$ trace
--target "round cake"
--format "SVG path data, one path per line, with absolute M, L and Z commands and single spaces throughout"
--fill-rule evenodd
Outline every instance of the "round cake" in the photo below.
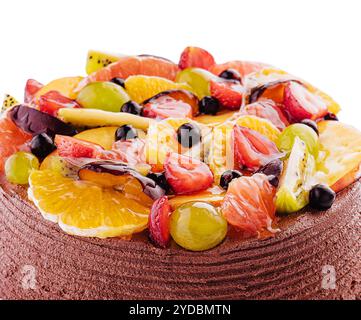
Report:
M 0 299 L 150 299 L 165 300 L 214 299 L 361 299 L 361 131 L 338 120 L 340 107 L 332 98 L 306 81 L 266 64 L 236 60 L 218 64 L 210 53 L 198 47 L 188 47 L 182 52 L 178 65 L 167 59 L 149 55 L 119 56 L 97 51 L 89 51 L 86 68 L 88 75 L 56 79 L 45 85 L 33 79 L 26 81 L 24 102 L 19 103 L 10 95 L 6 96 L 0 115 Z
M 13 194 L 1 192 L 0 236 L 1 257 L 0 264 L 0 297 L 4 299 L 361 299 L 361 182 L 356 182 L 341 193 L 330 211 L 320 213 L 310 210 L 288 218 L 281 227 L 283 231 L 272 239 L 241 242 L 232 238 L 210 251 L 198 253 L 188 252 L 176 246 L 165 250 L 156 248 L 142 237 L 128 241 L 116 239 L 108 240 L 88 239 L 66 235 L 55 225 L 45 221 L 32 205 Z M 32 270 L 29 266 L 35 268 L 35 288 L 23 287 L 23 279 Z M 335 283 L 331 277 L 334 271 Z

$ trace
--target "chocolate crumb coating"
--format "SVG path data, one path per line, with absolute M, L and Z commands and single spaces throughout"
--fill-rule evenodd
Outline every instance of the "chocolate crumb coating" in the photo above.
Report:
M 168 249 L 155 248 L 146 238 L 146 234 L 136 236 L 131 240 L 109 239 L 105 240 L 75 237 L 66 234 L 55 224 L 44 220 L 32 204 L 24 200 L 17 194 L 1 189 L 0 194 L 0 299 L 7 299 L 361 299 L 361 182 L 356 182 L 339 194 L 332 208 L 324 213 L 309 209 L 281 220 L 281 232 L 270 239 L 243 241 L 229 237 L 219 246 L 209 251 L 201 252 L 188 252 L 174 244 Z M 33 276 L 34 280 L 29 287 L 26 282 Z

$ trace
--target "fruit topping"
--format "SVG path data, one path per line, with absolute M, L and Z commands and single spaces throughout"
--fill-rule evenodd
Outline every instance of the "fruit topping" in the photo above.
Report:
M 227 170 L 221 175 L 220 182 L 220 186 L 225 190 L 227 190 L 232 180 L 242 177 L 242 173 L 240 171 L 236 170 Z
M 38 102 L 38 104 L 40 111 L 47 113 L 53 116 L 57 116 L 58 110 L 62 108 L 80 108 L 80 106 L 77 102 L 66 97 L 60 94 L 59 92 L 55 91 L 50 91 L 45 94 L 39 97 Z
M 40 159 L 44 159 L 55 150 L 56 150 L 56 147 L 51 137 L 45 133 L 40 133 L 32 138 L 30 145 L 31 152 Z
M 195 118 L 195 120 L 199 123 L 206 125 L 210 127 L 214 127 L 222 124 L 227 121 L 232 119 L 236 114 L 236 111 L 223 110 L 216 114 L 217 115 L 205 114 L 201 115 Z
M 216 75 L 218 75 L 222 73 L 222 72 L 226 70 L 233 69 L 237 71 L 242 77 L 244 77 L 249 74 L 262 70 L 266 65 L 262 63 L 253 62 L 245 61 L 230 61 L 223 64 L 217 64 L 210 68 L 210 71 Z
M 173 191 L 177 194 L 187 194 L 194 193 L 200 191 L 205 190 L 211 186 L 213 182 L 213 177 L 212 173 L 207 165 L 199 160 L 189 157 L 175 153 L 169 153 L 166 159 L 164 164 L 165 174 L 167 181 L 171 187 Z
M 18 101 L 12 96 L 8 94 L 6 94 L 4 98 L 4 99 L 0 112 L 0 114 L 4 111 L 18 104 Z
M 285 162 L 283 171 L 280 179 L 279 186 L 276 197 L 276 202 L 277 212 L 282 214 L 296 212 L 305 207 L 308 203 L 309 199 L 308 199 L 311 181 L 311 179 L 315 172 L 315 161 L 312 155 L 309 153 L 305 142 L 296 136 L 294 142 L 289 158 Z
M 266 164 L 273 160 L 281 157 L 276 145 L 258 132 L 245 127 L 243 127 L 236 125 L 233 130 L 232 137 L 234 151 L 234 155 L 235 167 L 241 169 L 245 169 L 254 172 Z
M 176 78 L 176 82 L 181 83 L 187 83 L 191 87 L 193 92 L 197 95 L 199 99 L 201 99 L 206 96 L 211 96 L 210 89 L 210 80 L 218 78 L 206 70 L 199 68 L 188 68 L 183 70 L 178 73 Z
M 198 126 L 193 123 L 185 123 L 180 126 L 177 131 L 177 135 L 178 141 L 184 148 L 189 148 L 193 147 L 193 146 L 201 143 L 201 131 Z
M 309 126 L 305 124 L 298 123 L 289 126 L 282 132 L 277 141 L 277 145 L 280 150 L 284 152 L 290 152 L 293 147 L 296 137 L 297 137 L 304 141 L 306 145 L 309 152 L 315 157 L 317 157 L 319 150 L 319 141 L 317 133 Z
M 120 56 L 98 51 L 93 50 L 89 50 L 87 55 L 86 72 L 89 75 L 101 69 L 106 67 L 112 63 L 117 62 L 120 58 Z
M 6 160 L 5 165 L 5 174 L 8 181 L 14 184 L 24 185 L 28 184 L 29 175 L 33 170 L 37 170 L 39 167 L 39 162 L 37 158 L 32 154 L 27 152 L 19 151 L 12 155 Z
M 112 79 L 111 78 L 110 82 L 114 83 L 124 88 L 125 88 L 125 80 L 121 78 L 116 77 Z
M 312 120 L 309 119 L 305 119 L 301 121 L 301 123 L 308 126 L 315 131 L 318 136 L 319 134 L 318 127 L 316 122 Z
M 336 192 L 340 191 L 358 179 L 361 175 L 361 132 L 353 127 L 337 121 L 322 121 L 318 123 L 319 133 L 320 150 L 318 162 L 318 169 L 325 173 L 325 182 Z
M 318 210 L 327 210 L 332 207 L 336 197 L 336 193 L 330 188 L 327 186 L 322 184 L 318 184 L 311 189 L 309 195 L 309 202 L 311 207 Z
M 210 69 L 214 64 L 215 66 L 215 61 L 213 57 L 210 53 L 203 49 L 198 47 L 189 47 L 185 48 L 181 55 L 179 63 L 179 68 L 183 70 L 184 69 L 192 67 L 206 69 L 206 70 Z
M 138 138 L 138 135 L 136 129 L 134 129 L 134 127 L 130 125 L 123 125 L 116 130 L 115 135 L 115 141 L 124 140 L 129 140 L 133 139 Z
M 130 197 L 126 193 L 110 188 L 103 187 L 89 181 L 77 181 L 50 170 L 43 171 L 33 171 L 29 179 L 30 187 L 28 193 L 30 198 L 38 208 L 44 218 L 53 222 L 57 222 L 62 230 L 69 234 L 86 237 L 95 237 L 102 238 L 128 236 L 144 230 L 148 224 L 148 218 L 151 207 Z
M 128 95 L 123 88 L 113 83 L 109 82 L 95 82 L 89 84 L 80 91 L 77 97 L 77 101 L 82 107 L 90 109 L 97 109 L 114 112 L 119 112 L 121 107 L 130 100 Z
M 333 113 L 329 113 L 324 116 L 324 120 L 339 121 L 338 117 L 334 114 Z
M 36 95 L 40 89 L 44 87 L 44 85 L 37 81 L 32 79 L 29 79 L 26 83 L 24 97 L 24 102 L 27 103 L 32 103 Z
M 139 164 L 146 164 L 145 153 L 145 147 L 146 147 L 144 139 L 133 139 L 131 140 L 120 140 L 114 143 L 112 148 L 116 153 L 118 159 L 132 166 L 135 166 Z
M 250 92 L 247 99 L 249 104 L 254 103 L 261 99 L 266 99 L 271 100 L 279 104 L 283 104 L 284 100 L 285 87 L 290 83 L 297 81 L 295 80 L 290 80 L 279 80 L 268 82 L 259 85 L 251 88 Z
M 293 120 L 297 121 L 301 121 L 305 119 L 310 119 L 315 120 L 322 117 L 326 115 L 328 111 L 326 103 L 319 97 L 315 95 L 308 90 L 302 85 L 296 82 L 290 82 L 285 86 L 283 105 L 284 103 L 285 108 Z
M 217 99 L 223 107 L 233 110 L 238 109 L 241 107 L 243 100 L 244 89 L 238 81 L 230 80 L 219 81 L 215 81 L 211 80 L 210 83 L 210 90 L 211 96 Z
M 186 249 L 193 251 L 204 251 L 212 248 L 220 244 L 226 236 L 227 232 L 227 222 L 221 215 L 214 206 L 204 202 L 191 202 L 178 207 L 172 214 L 170 220 L 170 232 L 172 237 L 177 244 Z
M 289 125 L 289 123 L 285 115 L 280 107 L 272 100 L 261 100 L 254 103 L 247 105 L 241 109 L 241 114 L 257 116 L 258 117 L 269 120 L 277 129 L 282 130 Z
M 35 97 L 35 101 L 37 101 L 39 97 L 45 94 L 50 91 L 57 91 L 62 95 L 70 99 L 75 100 L 77 95 L 74 91 L 75 89 L 83 78 L 81 77 L 65 77 L 63 78 L 55 79 L 46 85 L 42 87 L 38 92 L 37 90 Z
M 164 91 L 178 89 L 188 90 L 192 89 L 185 83 L 177 83 L 167 79 L 159 77 L 153 76 L 143 76 L 139 75 L 137 76 L 132 76 L 126 79 L 125 83 L 125 87 L 127 92 L 132 99 L 138 103 L 142 103 L 147 100 Z
M 156 245 L 162 248 L 166 248 L 170 241 L 170 220 L 171 208 L 167 196 L 163 196 L 157 200 L 153 203 L 149 217 L 149 236 L 152 242 Z
M 80 91 L 83 87 L 92 82 L 105 81 L 109 81 L 114 78 L 119 78 L 126 79 L 130 76 L 137 75 L 154 76 L 168 79 L 172 81 L 174 80 L 179 69 L 177 65 L 167 59 L 146 55 L 141 56 L 126 56 L 122 57 L 116 62 L 91 74 L 80 83 L 76 89 L 76 91 Z
M 161 188 L 165 190 L 166 193 L 168 193 L 171 189 L 166 179 L 165 174 L 164 172 L 157 173 L 153 172 L 151 172 L 147 174 L 147 177 L 155 181 Z
M 121 113 L 122 112 L 128 113 L 136 115 L 141 115 L 142 113 L 142 107 L 137 103 L 133 101 L 129 101 L 122 105 L 122 106 L 120 109 Z
M 235 80 L 240 82 L 241 83 L 242 83 L 242 79 L 240 74 L 237 70 L 233 69 L 227 69 L 223 71 L 219 74 L 220 79 L 221 78 L 223 78 L 229 80 Z
M 256 174 L 250 177 L 242 177 L 234 180 L 230 183 L 221 208 L 222 214 L 229 224 L 236 228 L 242 235 L 245 238 L 258 236 L 259 237 L 267 233 L 274 233 L 278 230 L 273 229 L 272 225 L 275 218 L 275 213 L 276 209 L 275 204 L 275 196 L 276 190 L 269 182 L 266 176 L 262 174 Z
M 276 143 L 279 138 L 280 134 L 280 130 L 277 129 L 269 120 L 250 115 L 241 115 L 235 119 L 235 123 L 240 126 L 248 128 L 258 132 L 266 137 L 270 140 Z
M 217 99 L 210 96 L 206 96 L 202 98 L 199 103 L 199 109 L 200 113 L 211 115 L 216 115 L 218 112 L 220 108 L 220 104 L 218 100 Z
M 262 167 L 257 171 L 257 173 L 261 173 L 267 176 L 271 185 L 272 185 L 277 188 L 279 184 L 279 180 L 283 170 L 283 163 L 280 159 L 276 159 L 271 161 Z
M 165 190 L 160 187 L 155 181 L 138 173 L 137 171 L 126 165 L 121 163 L 109 161 L 99 161 L 95 162 L 92 162 L 85 165 L 78 171 L 79 178 L 82 180 L 91 181 L 99 185 L 106 187 L 114 187 L 118 186 L 117 190 L 118 190 L 127 186 L 129 192 L 130 184 L 134 192 L 131 192 L 136 196 L 142 196 L 142 192 L 154 200 L 160 198 L 165 194 Z
M 42 133 L 46 133 L 52 136 L 56 134 L 67 135 L 72 136 L 77 133 L 76 129 L 72 126 L 63 122 L 55 117 L 48 114 L 29 107 L 25 105 L 19 105 L 9 110 L 9 116 L 14 123 L 25 132 L 30 134 L 35 135 Z

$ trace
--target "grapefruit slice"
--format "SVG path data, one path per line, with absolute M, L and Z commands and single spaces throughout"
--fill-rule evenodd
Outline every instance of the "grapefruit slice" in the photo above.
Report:
M 76 91 L 78 91 L 89 83 L 99 81 L 109 81 L 116 77 L 126 79 L 130 76 L 135 75 L 142 75 L 162 77 L 171 80 L 175 80 L 176 75 L 179 70 L 178 66 L 174 63 L 168 60 L 162 58 L 151 56 L 127 56 L 119 58 L 119 60 L 98 71 L 93 73 L 84 79 L 79 85 Z

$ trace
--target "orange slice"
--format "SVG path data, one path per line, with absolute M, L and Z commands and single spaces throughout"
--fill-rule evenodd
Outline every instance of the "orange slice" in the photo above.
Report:
M 128 236 L 141 231 L 147 227 L 150 208 L 130 198 L 125 194 L 112 188 L 108 188 L 102 187 L 94 183 L 86 181 L 79 181 L 64 177 L 60 174 L 56 172 L 48 170 L 42 171 L 33 171 L 29 179 L 30 186 L 28 192 L 29 197 L 34 203 L 45 219 L 59 224 L 60 228 L 69 234 L 86 237 L 92 237 L 103 238 Z

